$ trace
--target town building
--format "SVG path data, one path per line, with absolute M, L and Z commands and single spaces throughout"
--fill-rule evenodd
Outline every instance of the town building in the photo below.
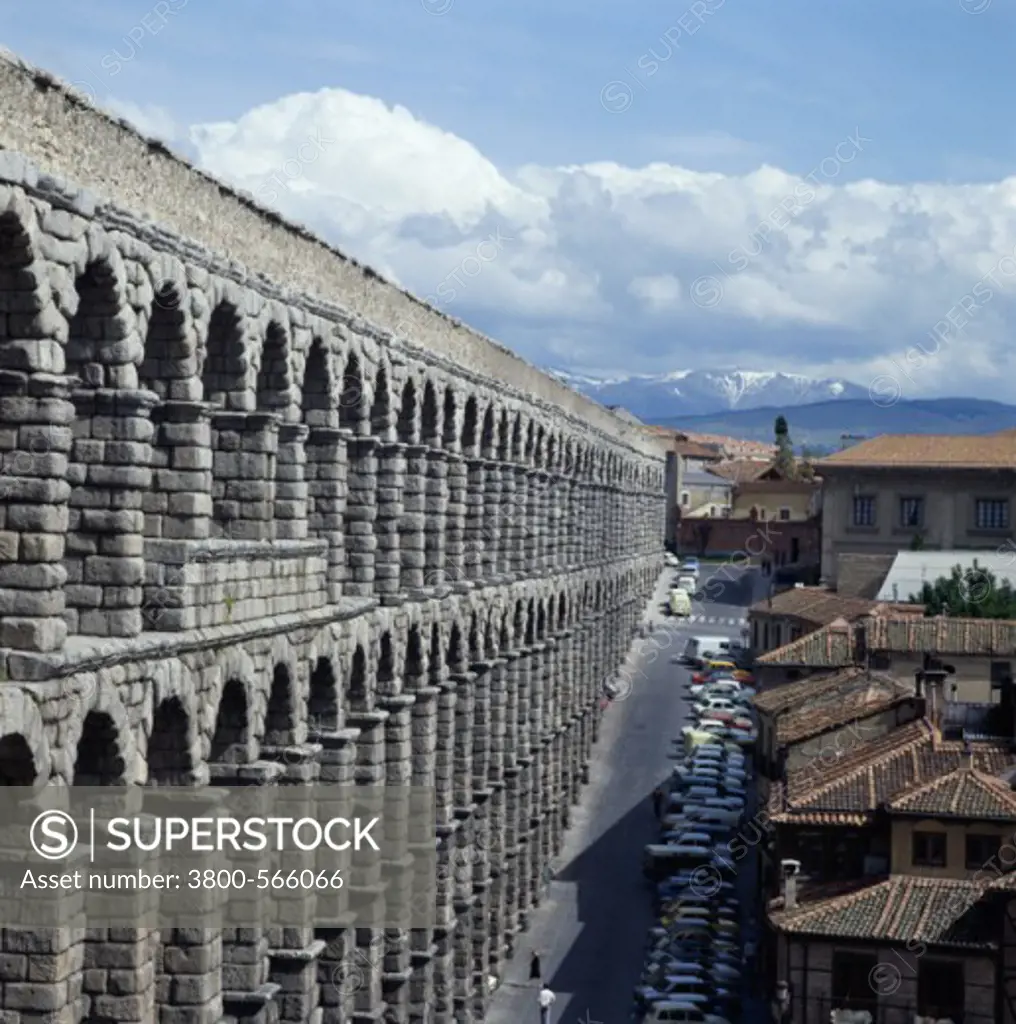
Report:
M 1016 769 L 1013 722 L 991 719 L 991 707 L 984 708 L 978 733 L 949 717 L 943 671 L 920 674 L 911 688 L 897 676 L 852 668 L 762 694 L 756 700 L 761 721 L 760 768 L 765 783 L 762 808 L 743 840 L 762 847 L 762 913 L 767 929 L 762 969 L 770 990 L 789 994 L 788 1020 L 805 1024 L 851 1019 L 900 1024 L 928 1020 L 975 1024 L 1014 1020 L 1012 978 L 1016 959 L 1011 865 L 1015 860 L 1016 796 L 1009 781 Z
M 898 551 L 910 548 L 996 552 L 1013 540 L 1013 500 L 1016 495 L 1016 433 L 1009 431 L 990 435 L 974 436 L 886 435 L 867 440 L 815 462 L 815 469 L 823 478 L 821 572 L 823 581 L 846 595 L 875 597 Z

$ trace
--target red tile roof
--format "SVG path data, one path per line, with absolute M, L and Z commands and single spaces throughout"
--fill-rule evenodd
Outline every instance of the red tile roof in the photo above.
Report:
M 820 668 L 844 668 L 856 664 L 853 633 L 850 625 L 845 618 L 837 618 L 822 628 L 809 633 L 790 643 L 761 655 L 755 661 L 761 665 L 798 666 Z
M 940 656 L 1016 657 L 1016 620 L 1001 620 L 938 617 L 928 618 L 895 610 L 888 614 L 879 614 L 881 606 L 876 606 L 872 613 L 857 620 L 856 631 L 843 617 L 784 646 L 765 653 L 755 660 L 762 665 L 770 665 L 836 668 L 858 663 L 861 657 L 858 648 L 861 644 L 869 651 L 889 653 L 927 653 Z
M 820 627 L 828 624 L 841 617 L 852 621 L 870 612 L 878 603 L 873 600 L 845 596 L 827 588 L 815 586 L 805 586 L 793 588 L 777 593 L 750 606 L 749 615 L 791 618 Z
M 870 439 L 819 460 L 814 465 L 820 474 L 839 468 L 901 468 L 978 470 L 983 469 L 1016 469 L 1016 436 L 1008 432 L 988 435 L 884 435 Z
M 816 814 L 826 815 L 825 823 L 857 823 L 858 819 L 869 820 L 879 808 L 901 795 L 955 770 L 973 759 L 973 766 L 987 775 L 996 775 L 1016 764 L 1016 753 L 1000 743 L 974 742 L 967 747 L 963 742 L 943 740 L 939 731 L 926 719 L 919 719 L 885 734 L 869 740 L 863 719 L 849 727 L 843 744 L 827 755 L 817 755 L 813 760 L 790 772 L 785 780 L 772 788 L 768 809 L 771 820 L 787 822 L 811 821 Z
M 1003 780 L 965 764 L 947 774 L 905 792 L 889 802 L 888 809 L 893 813 L 928 817 L 997 820 L 1016 823 L 1016 794 Z
M 828 896 L 820 889 L 787 911 L 779 899 L 769 906 L 770 922 L 780 931 L 797 934 L 969 948 L 992 948 L 994 944 L 983 936 L 992 934 L 991 927 L 985 927 L 987 914 L 977 905 L 989 888 L 989 884 L 963 879 L 944 879 L 902 875 L 893 875 L 873 884 L 869 881 L 854 882 L 848 887 L 839 882 Z

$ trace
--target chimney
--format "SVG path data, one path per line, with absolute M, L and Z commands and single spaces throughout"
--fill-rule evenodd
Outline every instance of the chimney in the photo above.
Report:
M 798 860 L 785 859 L 781 861 L 783 906 L 783 910 L 794 910 L 797 906 L 797 892 L 798 876 L 801 866 Z
M 947 673 L 941 669 L 925 669 L 923 674 L 927 689 L 930 707 L 929 716 L 932 723 L 936 728 L 940 728 L 942 716 L 944 711 L 946 699 L 944 693 L 944 683 Z

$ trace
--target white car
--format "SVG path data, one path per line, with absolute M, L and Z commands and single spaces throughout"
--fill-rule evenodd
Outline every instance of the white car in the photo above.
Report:
M 698 701 L 694 706 L 694 711 L 700 715 L 705 717 L 710 711 L 721 712 L 725 712 L 734 715 L 744 709 L 728 698 L 722 697 L 708 697 L 703 700 Z
M 678 557 L 670 551 L 664 553 L 664 561 L 666 566 L 671 567 L 679 567 L 681 563 Z

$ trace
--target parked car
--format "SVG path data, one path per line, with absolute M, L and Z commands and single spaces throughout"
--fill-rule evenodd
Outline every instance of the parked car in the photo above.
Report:
M 716 1014 L 706 1012 L 701 1007 L 683 1000 L 678 999 L 659 1002 L 655 1004 L 644 1019 L 643 1024 L 697 1024 L 729 1024 L 728 1019 Z

